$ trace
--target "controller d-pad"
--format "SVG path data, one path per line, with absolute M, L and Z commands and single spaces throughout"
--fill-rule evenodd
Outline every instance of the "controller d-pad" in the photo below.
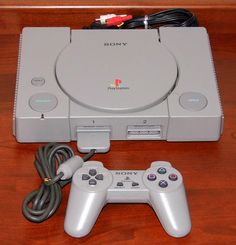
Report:
M 82 176 L 82 180 L 89 180 L 90 178 L 91 177 L 87 174 L 83 174 Z
M 103 180 L 104 177 L 103 174 L 97 174 L 95 177 L 95 179 L 99 180 Z
M 159 182 L 159 186 L 162 188 L 166 188 L 168 186 L 168 182 L 164 180 L 160 180 Z
M 96 169 L 90 169 L 89 171 L 89 175 L 94 176 L 98 173 L 97 172 Z
M 90 179 L 89 181 L 89 185 L 96 185 L 97 183 L 98 182 L 94 179 Z

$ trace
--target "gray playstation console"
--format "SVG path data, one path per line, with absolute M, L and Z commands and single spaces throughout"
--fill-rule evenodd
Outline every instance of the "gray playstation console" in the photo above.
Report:
M 219 139 L 223 129 L 223 114 L 221 106 L 210 45 L 207 32 L 204 28 L 200 27 L 162 27 L 157 30 L 72 30 L 68 28 L 23 28 L 20 45 L 13 125 L 14 134 L 19 142 L 66 142 L 77 140 L 78 148 L 82 153 L 94 148 L 99 152 L 105 152 L 109 150 L 111 140 L 156 140 L 179 141 L 215 141 Z

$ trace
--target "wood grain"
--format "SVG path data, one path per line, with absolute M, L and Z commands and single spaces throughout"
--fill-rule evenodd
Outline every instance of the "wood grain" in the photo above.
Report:
M 74 239 L 63 233 L 63 224 L 69 189 L 69 185 L 64 189 L 62 205 L 54 216 L 49 220 L 41 224 L 33 224 L 24 219 L 21 213 L 22 200 L 28 192 L 36 188 L 40 183 L 39 179 L 33 165 L 34 154 L 39 144 L 18 144 L 12 135 L 12 115 L 18 49 L 19 31 L 26 23 L 34 26 L 42 24 L 42 20 L 53 26 L 58 25 L 57 20 L 53 22 L 51 18 L 57 16 L 58 10 L 40 12 L 34 16 L 34 12 L 25 10 L 19 14 L 11 10 L 1 13 L 1 23 L 5 24 L 12 22 L 13 26 L 9 25 L 1 27 L 0 46 L 0 148 L 0 237 L 1 244 L 87 244 L 172 244 L 177 245 L 194 244 L 231 245 L 236 243 L 236 181 L 235 177 L 236 169 L 236 84 L 235 80 L 236 74 L 236 35 L 233 23 L 224 26 L 219 22 L 228 15 L 233 19 L 234 11 L 229 9 L 212 15 L 204 10 L 200 11 L 205 18 L 203 22 L 210 29 L 210 36 L 225 117 L 224 134 L 219 142 L 178 143 L 134 141 L 120 141 L 112 142 L 111 151 L 106 154 L 96 155 L 93 159 L 104 162 L 105 166 L 110 169 L 146 169 L 153 160 L 168 160 L 183 174 L 187 191 L 193 226 L 191 234 L 183 239 L 175 239 L 168 236 L 163 230 L 153 211 L 147 204 L 109 204 L 103 210 L 89 236 L 79 239 Z M 71 19 L 65 20 L 63 13 L 59 14 L 58 19 L 61 26 L 66 25 L 74 27 L 78 27 L 85 24 L 85 19 L 77 25 L 72 11 Z M 92 19 L 94 12 L 88 11 L 86 21 Z M 71 146 L 76 150 L 76 144 L 72 141 Z M 86 12 L 83 12 L 83 17 L 86 18 Z M 2 22 L 4 18 L 10 18 L 6 21 Z M 211 20 L 216 20 L 216 24 Z
M 154 5 L 149 5 L 147 4 L 143 6 L 139 5 L 136 6 L 128 5 L 95 5 L 83 6 L 82 4 L 77 6 L 69 5 L 71 6 L 22 6 L 0 6 L 0 34 L 19 34 L 24 26 L 68 26 L 72 28 L 80 28 L 87 26 L 102 14 L 112 13 L 119 14 L 130 14 L 134 16 L 137 16 L 154 13 L 168 8 L 181 7 L 180 5 L 172 5 L 168 6 L 160 4 Z M 201 26 L 205 26 L 210 33 L 220 34 L 229 32 L 232 33 L 236 33 L 236 2 L 233 4 L 217 5 L 217 1 L 215 5 L 195 5 L 191 4 L 188 6 L 183 6 L 197 15 Z
M 173 6 L 201 6 L 205 7 L 210 5 L 215 7 L 218 6 L 231 6 L 235 5 L 235 0 L 197 0 L 199 1 L 193 0 L 184 0 L 180 2 L 179 0 L 161 0 L 157 1 L 149 0 L 128 0 L 130 1 L 122 0 L 117 0 L 113 1 L 109 0 L 67 0 L 66 1 L 62 0 L 40 0 L 36 1 L 30 0 L 0 0 L 0 6 L 18 6 L 22 7 L 29 6 L 54 6 L 52 7 L 59 6 L 114 6 L 168 6 L 166 7 Z

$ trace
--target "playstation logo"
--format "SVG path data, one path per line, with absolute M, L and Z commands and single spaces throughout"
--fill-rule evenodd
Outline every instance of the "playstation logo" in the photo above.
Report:
M 112 83 L 108 86 L 108 90 L 126 90 L 130 88 L 126 86 L 124 82 L 120 79 L 115 79 L 113 83 Z

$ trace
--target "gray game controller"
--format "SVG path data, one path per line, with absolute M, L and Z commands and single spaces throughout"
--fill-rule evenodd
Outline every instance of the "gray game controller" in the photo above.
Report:
M 82 237 L 88 234 L 94 225 L 103 207 L 108 203 L 148 203 L 154 210 L 166 232 L 171 236 L 176 237 L 182 237 L 187 235 L 191 229 L 191 223 L 182 176 L 177 170 L 173 168 L 169 162 L 159 161 L 152 163 L 149 169 L 145 171 L 131 170 L 116 170 L 110 171 L 104 167 L 102 163 L 97 161 L 89 161 L 76 171 L 73 177 L 65 220 L 64 228 L 67 233 L 74 237 Z

